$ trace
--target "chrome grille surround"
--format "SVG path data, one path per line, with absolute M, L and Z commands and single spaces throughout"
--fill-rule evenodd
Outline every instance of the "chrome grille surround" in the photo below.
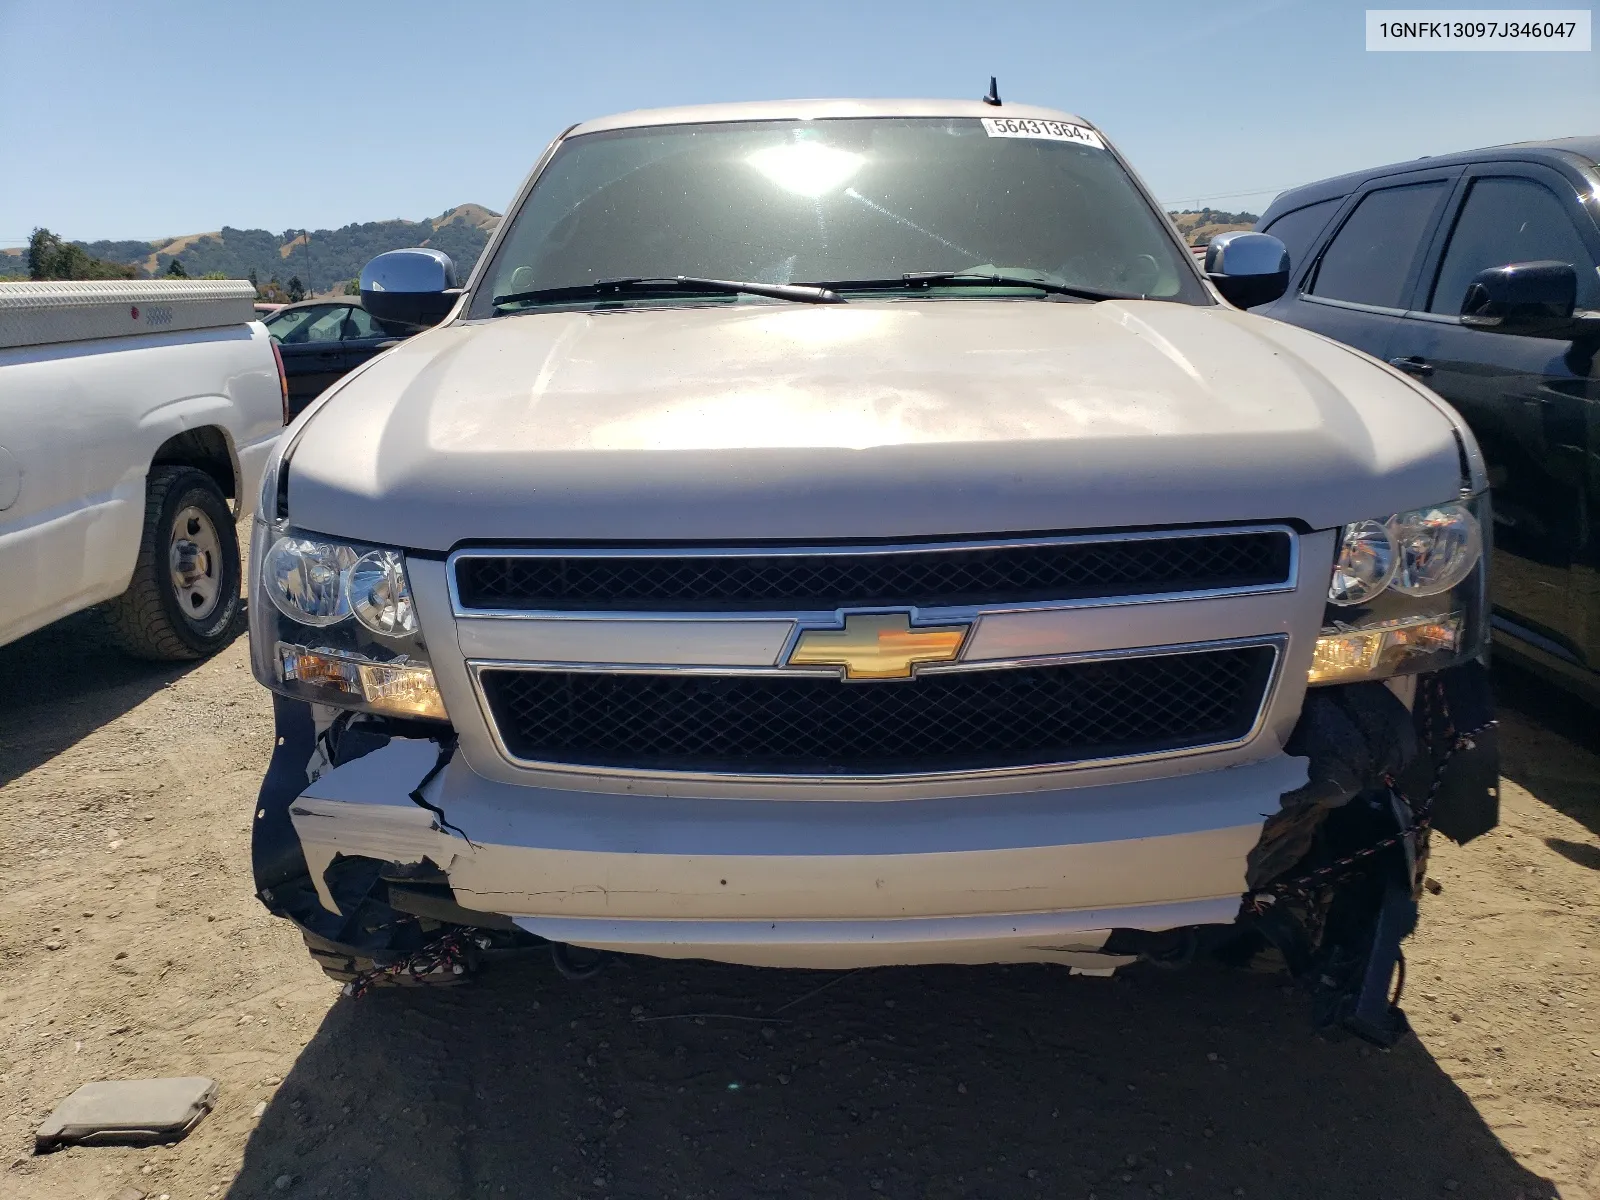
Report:
M 1214 612 L 1231 597 L 1247 597 L 1257 613 L 1273 593 L 1295 593 L 1300 582 L 1300 538 L 1292 527 L 1273 523 L 1231 527 L 869 545 L 809 545 L 793 547 L 651 546 L 617 548 L 466 547 L 449 554 L 441 572 L 462 644 L 463 662 L 486 731 L 499 758 L 516 770 L 610 783 L 626 777 L 670 787 L 674 780 L 718 786 L 759 785 L 920 784 L 992 778 L 998 788 L 1006 779 L 1124 765 L 1241 749 L 1260 734 L 1279 688 L 1288 640 L 1283 621 L 1230 618 L 1218 637 L 1170 643 L 1150 635 L 1168 604 L 1187 612 Z M 1283 576 L 1246 585 L 1128 595 L 1019 600 L 1002 598 L 957 606 L 881 605 L 869 611 L 905 611 L 915 626 L 970 622 L 976 636 L 987 618 L 1000 637 L 987 639 L 990 649 L 1017 644 L 1016 631 L 1045 621 L 1053 631 L 1043 641 L 1060 643 L 1062 631 L 1092 617 L 1099 629 L 1091 650 L 987 652 L 970 636 L 960 661 L 917 666 L 917 678 L 967 671 L 1005 671 L 1250 647 L 1271 648 L 1272 660 L 1248 729 L 1238 736 L 1178 749 L 950 770 L 883 772 L 777 773 L 723 769 L 665 769 L 614 763 L 599 765 L 521 757 L 508 745 L 485 687 L 484 673 L 498 671 L 840 678 L 833 667 L 783 667 L 796 640 L 806 629 L 838 629 L 851 609 L 680 611 L 485 609 L 463 605 L 456 567 L 463 559 L 489 557 L 769 557 L 776 555 L 855 555 L 1032 546 L 1235 536 L 1241 533 L 1267 533 L 1287 540 Z M 1120 629 L 1124 611 L 1137 631 L 1106 646 L 1105 623 Z M 914 682 L 839 683 L 853 689 L 915 686 Z
M 1242 746 L 1257 735 L 1279 679 L 1285 639 L 1278 636 L 1218 642 L 1143 648 L 1121 652 L 923 665 L 916 677 L 934 680 L 963 676 L 1037 675 L 1051 668 L 1118 664 L 1138 660 L 1196 658 L 1230 652 L 1266 651 L 1268 660 L 1250 685 L 1242 731 L 1223 738 L 1167 749 L 1054 758 L 1010 764 L 992 763 L 934 771 L 894 770 L 813 770 L 800 773 L 779 770 L 675 769 L 620 763 L 595 764 L 527 758 L 514 752 L 500 718 L 493 682 L 498 674 L 597 675 L 656 675 L 679 681 L 690 678 L 796 681 L 838 687 L 860 699 L 902 693 L 917 686 L 914 681 L 855 685 L 839 682 L 837 673 L 824 669 L 655 667 L 644 665 L 468 661 L 481 710 L 501 755 L 521 768 L 601 774 L 620 772 L 647 777 L 847 783 L 947 778 L 961 775 L 1006 776 L 1161 760 Z

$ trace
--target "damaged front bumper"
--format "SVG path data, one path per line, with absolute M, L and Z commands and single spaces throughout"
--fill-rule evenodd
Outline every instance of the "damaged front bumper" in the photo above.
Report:
M 311 705 L 277 697 L 279 745 L 258 806 L 254 849 L 258 889 L 270 909 L 299 923 L 310 936 L 381 962 L 410 952 L 441 928 L 472 928 L 601 950 L 790 967 L 1042 961 L 1098 972 L 1170 951 L 1176 936 L 1197 930 L 1258 933 L 1303 973 L 1336 951 L 1352 961 L 1350 988 L 1378 929 L 1386 892 L 1417 893 L 1430 823 L 1462 841 L 1494 823 L 1495 754 L 1491 736 L 1454 755 L 1441 778 L 1427 778 L 1449 738 L 1487 712 L 1481 668 L 1474 664 L 1421 677 L 1412 713 L 1382 684 L 1313 691 L 1287 751 L 1246 765 L 1161 779 L 970 798 L 791 802 L 618 795 L 509 785 L 480 777 L 427 727 L 380 723 L 318 727 Z M 1393 845 L 1342 874 L 1325 868 L 1386 834 Z M 1395 797 L 1429 796 L 1419 829 L 1416 813 Z M 1337 899 L 1359 894 L 1358 912 L 1341 910 Z
M 381 864 L 386 883 L 443 883 L 454 903 L 475 913 L 491 913 L 547 940 L 600 949 L 766 965 L 836 967 L 898 963 L 1051 961 L 1097 970 L 1133 960 L 1100 952 L 1114 928 L 1152 930 L 1231 921 L 1238 911 L 1247 854 L 1260 835 L 1261 814 L 1306 780 L 1305 763 L 1282 754 L 1248 766 L 1169 779 L 1001 796 L 913 801 L 769 801 L 644 797 L 521 787 L 483 779 L 457 757 L 411 797 L 442 757 L 437 742 L 396 736 L 370 753 L 323 771 L 288 802 L 287 815 L 319 912 L 288 912 L 323 935 L 366 897 L 340 893 L 338 865 L 353 859 Z M 286 879 L 268 889 L 279 899 Z

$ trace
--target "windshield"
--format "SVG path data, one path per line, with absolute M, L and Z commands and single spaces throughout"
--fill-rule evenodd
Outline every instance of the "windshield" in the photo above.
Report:
M 473 317 L 561 305 L 684 303 L 684 295 L 641 292 L 610 294 L 603 300 L 531 296 L 552 289 L 583 289 L 603 280 L 687 276 L 777 284 L 880 281 L 896 284 L 909 272 L 965 272 L 1065 285 L 1093 292 L 1209 303 L 1174 239 L 1111 152 L 1059 123 L 942 118 L 773 121 L 648 127 L 578 136 L 563 143 L 518 211 L 473 300 Z M 970 296 L 974 288 L 943 287 L 906 283 L 907 293 Z M 699 294 L 695 303 L 773 303 L 759 296 Z M 1010 282 L 980 293 L 1043 295 Z M 1007 126 L 1037 126 L 1037 135 L 1019 134 Z M 495 298 L 526 297 L 496 306 Z
M 307 309 L 288 310 L 269 317 L 263 323 L 271 336 L 281 342 L 291 340 L 304 340 L 304 332 L 313 318 L 321 315 L 323 310 Z M 301 334 L 300 338 L 293 338 L 297 334 Z

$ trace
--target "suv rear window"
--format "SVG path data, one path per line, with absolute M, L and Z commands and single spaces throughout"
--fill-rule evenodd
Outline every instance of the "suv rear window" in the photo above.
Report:
M 1310 293 L 1320 297 L 1389 308 L 1402 308 L 1406 302 L 1405 286 L 1420 247 L 1420 241 L 1446 189 L 1447 181 L 1438 180 L 1372 191 L 1362 199 L 1323 254 Z

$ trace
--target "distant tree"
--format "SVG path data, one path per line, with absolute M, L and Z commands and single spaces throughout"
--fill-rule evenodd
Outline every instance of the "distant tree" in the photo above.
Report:
M 260 284 L 257 271 L 255 267 L 251 267 L 248 272 L 247 277 L 252 286 L 259 292 L 260 288 Z
M 134 267 L 104 261 L 90 256 L 81 246 L 62 240 L 46 228 L 38 227 L 32 233 L 27 254 L 29 277 L 35 280 L 71 280 L 133 278 L 137 273 Z
M 1211 224 L 1252 224 L 1259 220 L 1259 214 L 1247 212 L 1229 212 L 1207 208 L 1172 211 L 1168 214 L 1176 220 L 1181 217 L 1191 217 L 1195 226 Z
M 263 302 L 280 304 L 289 302 L 289 297 L 279 280 L 275 276 L 263 285 L 258 285 L 258 298 Z
M 360 285 L 358 279 L 352 279 L 346 281 L 343 287 L 343 294 L 347 296 L 356 296 L 360 295 Z
M 287 286 L 287 294 L 291 303 L 296 303 L 305 299 L 305 289 L 297 274 L 289 279 Z
M 170 277 L 184 279 L 190 278 L 188 273 L 179 259 L 174 258 L 169 262 L 166 274 Z
M 61 250 L 61 242 L 59 238 L 44 227 L 36 227 L 31 233 L 27 255 L 29 276 L 33 280 L 43 280 L 52 278 L 51 271 Z
M 200 278 L 211 280 L 220 280 L 229 278 L 225 272 L 221 271 L 207 271 Z

